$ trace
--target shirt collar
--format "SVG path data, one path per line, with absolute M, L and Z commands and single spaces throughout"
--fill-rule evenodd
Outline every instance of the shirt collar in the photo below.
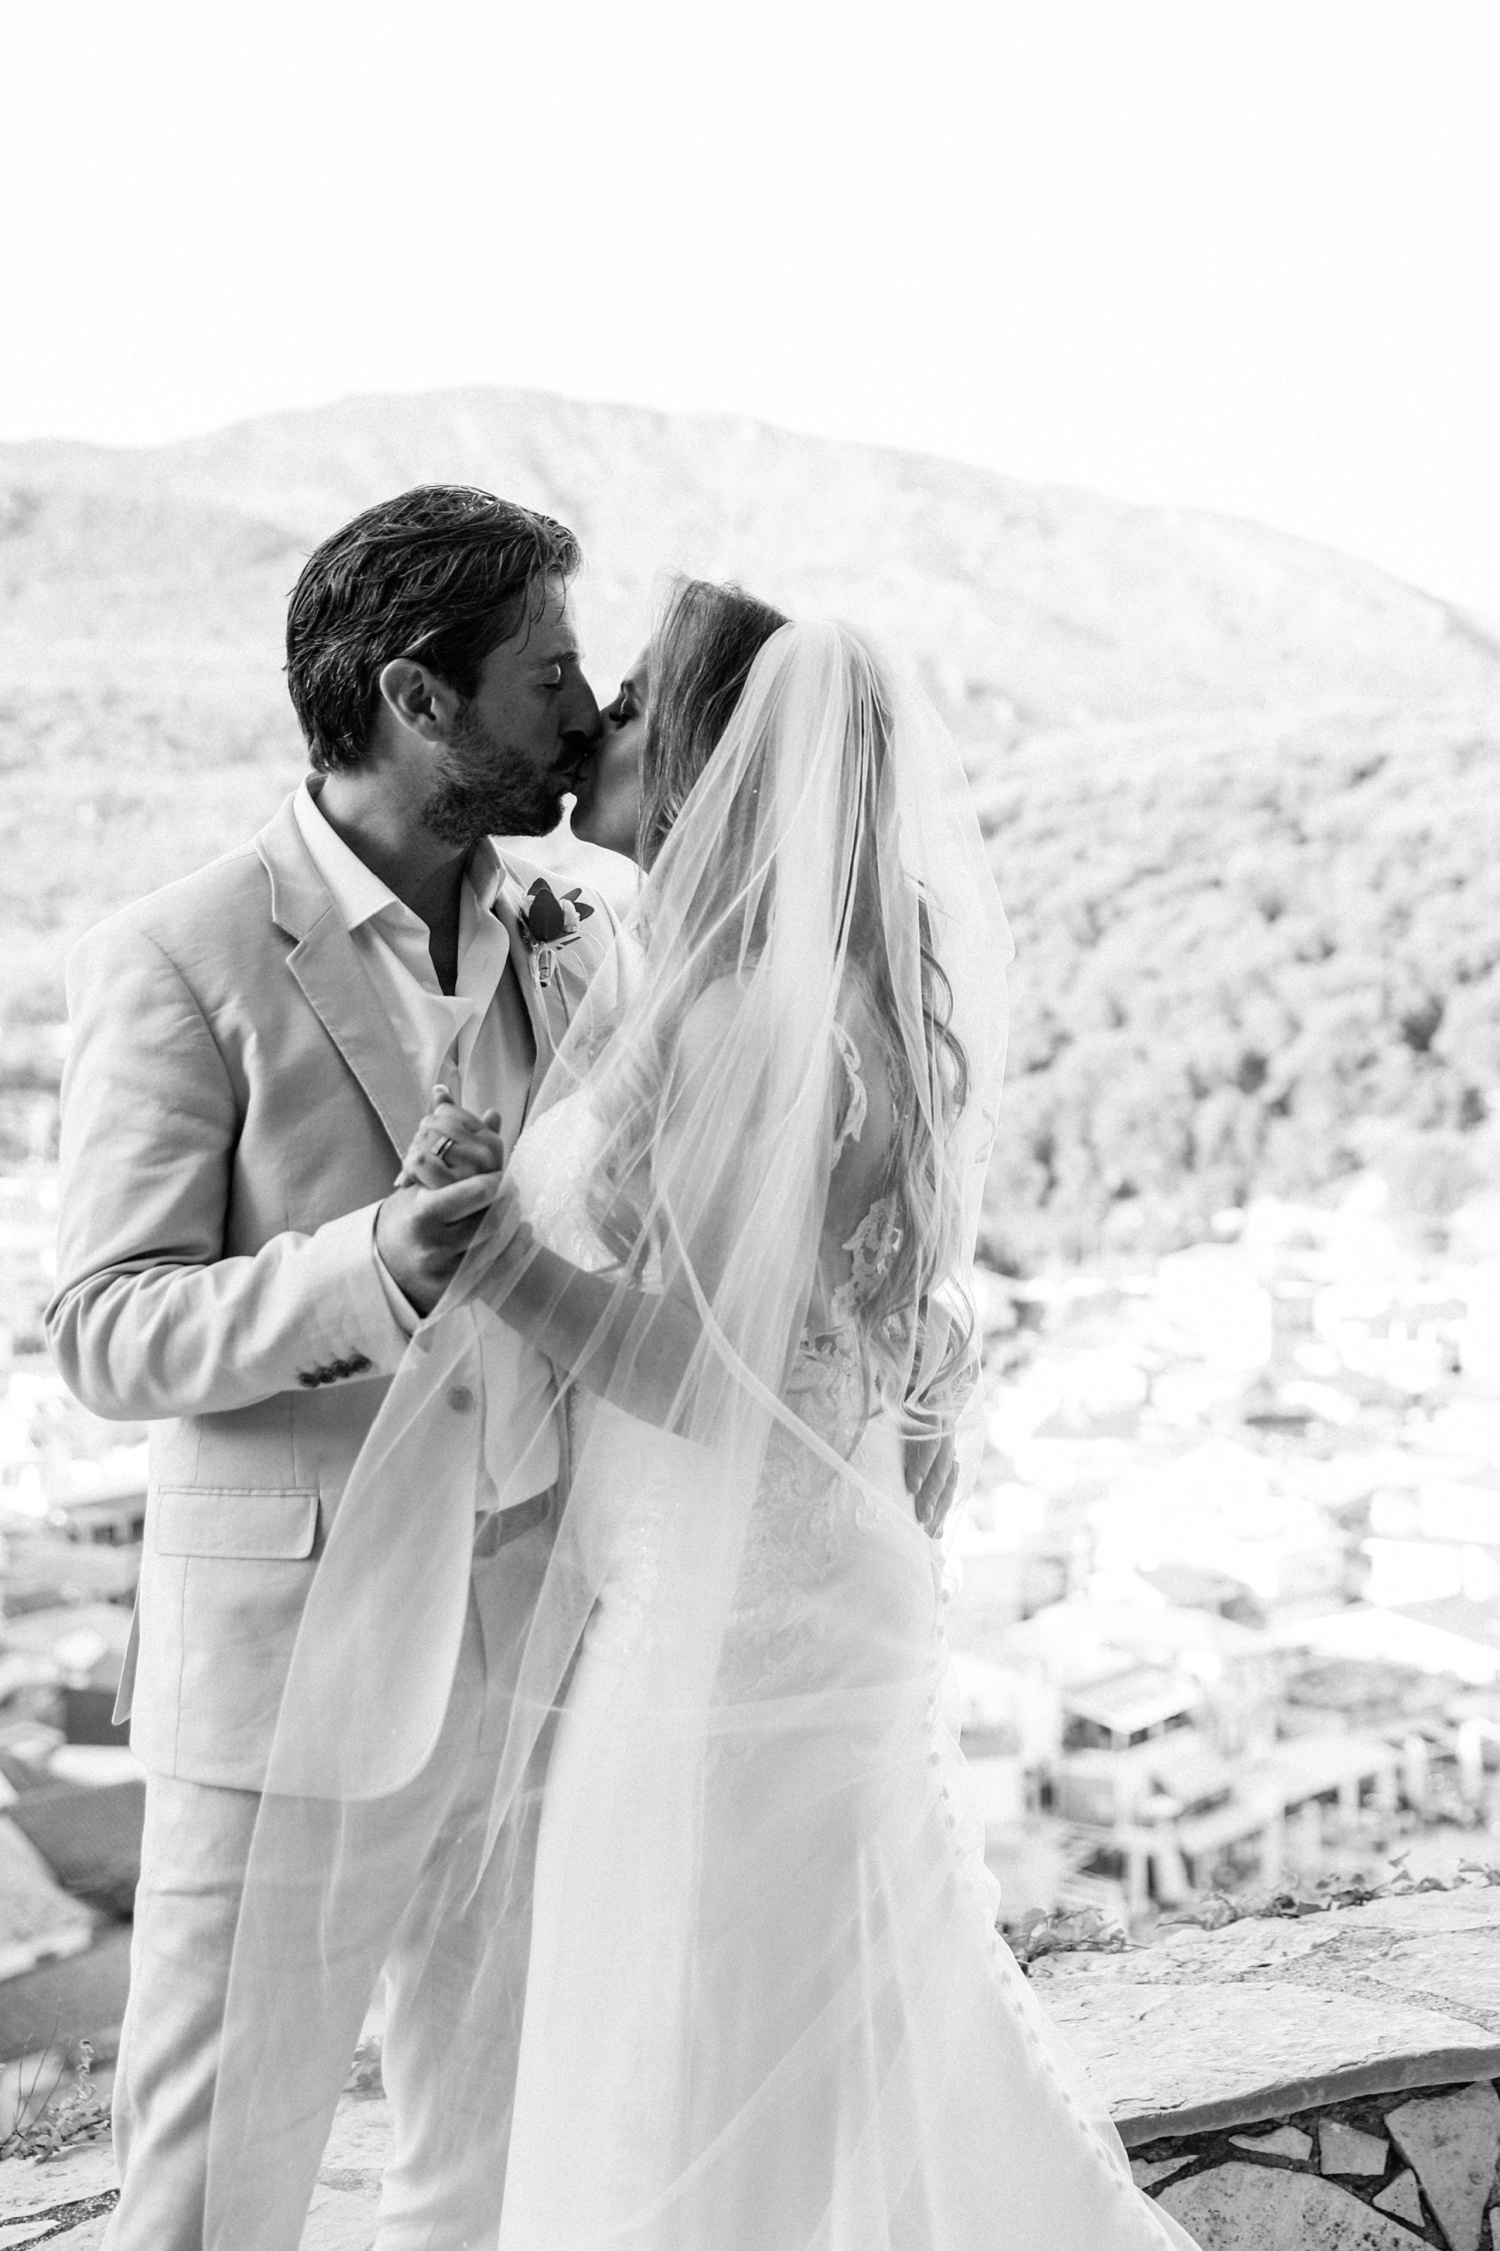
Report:
M 320 810 L 312 776 L 305 776 L 294 798 L 293 811 L 302 839 L 333 900 L 342 921 L 350 932 L 392 908 L 400 915 L 419 919 L 341 838 Z M 473 847 L 464 874 L 481 914 L 491 911 L 506 873 L 490 839 L 482 838 Z
M 492 841 L 487 837 L 481 837 L 472 848 L 465 872 L 466 880 L 474 894 L 477 906 L 483 913 L 492 910 L 506 876 L 506 871 Z

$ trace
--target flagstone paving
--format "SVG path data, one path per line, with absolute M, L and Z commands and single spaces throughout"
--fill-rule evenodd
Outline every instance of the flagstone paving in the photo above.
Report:
M 1354 2099 L 1500 2078 L 1500 1886 L 1418 1894 L 1291 1920 L 1247 1920 L 1214 1932 L 1185 1927 L 1162 1934 L 1154 1944 L 1117 1954 L 1060 1954 L 1033 1965 L 1037 1995 L 1085 2057 L 1130 2147 L 1173 2133 L 1258 2125 Z
M 1500 1888 L 1414 1895 L 1292 1921 L 1245 1921 L 1214 1933 L 1183 1928 L 1127 1953 L 1051 1956 L 1033 1966 L 1033 1986 L 1099 2083 L 1127 2141 L 1137 2181 L 1187 2228 L 1204 2251 L 1410 2251 L 1421 2243 L 1451 2251 L 1500 2251 Z M 108 2144 L 88 2144 L 47 2163 L 0 2162 L 0 2251 L 98 2251 L 116 2181 Z M 370 2251 L 390 2117 L 378 2087 L 343 2098 L 303 2236 L 303 2251 Z

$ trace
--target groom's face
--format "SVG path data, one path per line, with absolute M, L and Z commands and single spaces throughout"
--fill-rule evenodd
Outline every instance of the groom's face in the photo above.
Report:
M 594 745 L 601 725 L 597 704 L 582 671 L 577 637 L 563 581 L 550 582 L 544 607 L 487 655 L 475 693 L 460 703 L 439 756 L 436 781 L 423 808 L 424 825 L 453 846 L 467 847 L 486 835 L 543 835 L 560 820 L 563 800 Z

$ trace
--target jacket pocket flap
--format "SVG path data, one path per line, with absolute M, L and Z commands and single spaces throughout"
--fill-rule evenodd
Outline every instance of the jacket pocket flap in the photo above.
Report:
M 311 1555 L 316 1541 L 319 1496 L 316 1491 L 194 1487 L 160 1489 L 156 1495 L 149 1543 L 158 1554 L 235 1559 L 305 1559 Z

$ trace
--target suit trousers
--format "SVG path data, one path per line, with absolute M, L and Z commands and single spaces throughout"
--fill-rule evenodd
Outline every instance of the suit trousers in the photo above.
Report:
M 256 1992 L 257 2102 L 229 2174 L 225 2239 L 238 2251 L 296 2251 L 330 2125 L 383 1966 L 386 2020 L 382 2065 L 394 2125 L 375 2241 L 379 2251 L 488 2251 L 498 2232 L 530 1937 L 530 1895 L 543 1749 L 499 1837 L 489 1841 L 491 1793 L 521 1645 L 551 1544 L 546 1528 L 532 1529 L 490 1553 L 481 1525 L 459 1661 L 440 1737 L 421 1775 L 389 1799 L 353 1809 L 327 1807 L 327 1831 L 357 1845 L 332 1915 L 318 1880 L 279 1885 L 275 1903 L 277 1969 Z M 232 1953 L 259 1794 L 149 1776 L 128 2003 L 117 2070 L 113 2122 L 123 2190 L 104 2242 L 107 2251 L 202 2251 L 209 2138 Z

